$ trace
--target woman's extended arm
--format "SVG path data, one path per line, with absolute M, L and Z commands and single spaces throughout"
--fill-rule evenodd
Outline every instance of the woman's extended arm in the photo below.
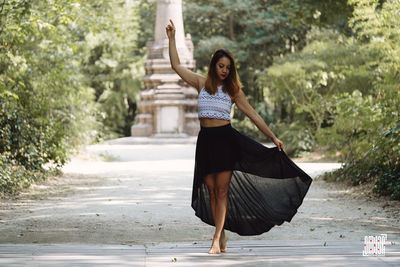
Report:
M 173 20 L 170 20 L 171 24 L 168 24 L 166 28 L 166 32 L 169 39 L 169 55 L 172 69 L 186 82 L 190 85 L 194 87 L 199 91 L 201 89 L 200 86 L 204 83 L 206 78 L 203 76 L 194 72 L 193 72 L 180 64 L 179 56 L 178 55 L 175 40 L 175 27 L 172 21 Z
M 270 138 L 273 143 L 277 146 L 279 150 L 283 149 L 284 145 L 282 141 L 277 138 L 262 118 L 254 109 L 249 103 L 245 95 L 241 89 L 240 89 L 238 93 L 236 95 L 234 99 L 234 101 L 237 106 L 241 111 L 245 113 L 248 118 L 252 121 L 263 134 Z

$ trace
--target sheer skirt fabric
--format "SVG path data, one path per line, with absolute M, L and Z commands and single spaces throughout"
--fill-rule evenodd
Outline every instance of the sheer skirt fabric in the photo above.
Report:
M 203 179 L 208 174 L 228 170 L 233 170 L 228 196 L 228 209 L 224 229 L 234 232 L 240 235 L 258 235 L 266 232 L 276 225 L 280 225 L 285 221 L 290 222 L 300 207 L 313 179 L 302 170 L 288 157 L 284 151 L 279 151 L 277 147 L 269 148 L 242 134 L 229 124 L 224 126 L 214 127 L 202 127 L 198 135 L 196 146 L 193 186 L 191 205 L 197 217 L 207 224 L 214 226 L 208 191 Z

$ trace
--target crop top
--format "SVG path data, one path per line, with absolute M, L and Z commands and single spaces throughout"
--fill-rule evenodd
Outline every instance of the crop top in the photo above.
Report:
M 215 119 L 230 120 L 231 119 L 230 114 L 231 113 L 232 101 L 228 93 L 223 92 L 222 86 L 218 86 L 217 91 L 214 95 L 210 95 L 204 88 L 201 89 L 198 98 L 198 118 L 208 118 Z

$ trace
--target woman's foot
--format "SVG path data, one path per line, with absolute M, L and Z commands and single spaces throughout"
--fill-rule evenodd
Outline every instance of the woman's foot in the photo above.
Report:
M 214 237 L 212 243 L 211 247 L 208 253 L 211 254 L 219 254 L 221 253 L 220 244 L 219 246 L 220 242 L 220 239 Z
M 226 252 L 227 242 L 228 238 L 225 236 L 225 232 L 223 231 L 221 235 L 220 242 L 219 241 L 220 247 L 220 251 L 222 252 Z

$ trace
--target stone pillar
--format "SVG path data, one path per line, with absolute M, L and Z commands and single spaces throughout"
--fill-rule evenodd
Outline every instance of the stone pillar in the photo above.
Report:
M 178 137 L 180 136 L 197 135 L 199 128 L 199 123 L 197 117 L 197 90 L 191 87 L 182 80 L 171 68 L 169 57 L 168 38 L 165 31 L 165 27 L 169 23 L 169 19 L 172 19 L 176 28 L 176 44 L 181 64 L 189 69 L 194 70 L 195 66 L 195 62 L 193 58 L 193 43 L 189 34 L 185 37 L 184 32 L 182 12 L 182 0 L 158 0 L 154 40 L 147 42 L 147 48 L 148 52 L 145 64 L 145 73 L 144 82 L 145 88 L 140 94 L 140 98 L 138 104 L 138 113 L 135 119 L 135 123 L 131 128 L 131 132 L 132 136 Z

